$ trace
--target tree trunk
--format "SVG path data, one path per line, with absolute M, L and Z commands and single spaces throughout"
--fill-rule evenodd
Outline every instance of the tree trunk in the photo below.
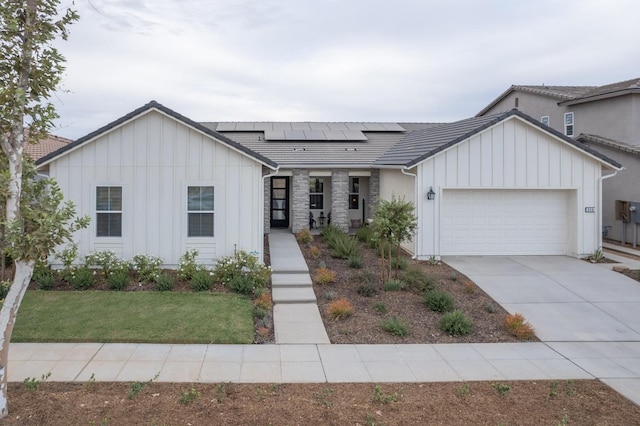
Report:
M 32 276 L 35 264 L 35 260 L 21 261 L 16 260 L 14 280 L 0 311 L 0 330 L 4 331 L 0 338 L 0 418 L 5 418 L 8 414 L 7 385 L 7 370 L 10 341 L 18 309 L 24 296 Z

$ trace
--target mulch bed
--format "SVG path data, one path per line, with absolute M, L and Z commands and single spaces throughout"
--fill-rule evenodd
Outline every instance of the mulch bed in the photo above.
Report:
M 409 263 L 416 265 L 422 269 L 424 273 L 436 279 L 436 288 L 448 292 L 454 299 L 454 309 L 460 310 L 473 321 L 472 332 L 465 336 L 451 336 L 441 331 L 439 327 L 442 314 L 431 311 L 425 307 L 422 294 L 416 291 L 384 291 L 380 282 L 380 258 L 374 250 L 362 243 L 360 251 L 364 267 L 360 269 L 351 268 L 346 260 L 332 258 L 329 250 L 321 236 L 314 235 L 312 243 L 299 245 L 310 269 L 311 277 L 323 265 L 337 273 L 335 283 L 324 285 L 314 284 L 314 289 L 322 317 L 331 343 L 356 344 L 400 344 L 423 343 L 480 343 L 513 342 L 519 341 L 506 332 L 503 323 L 507 312 L 468 278 L 442 262 L 435 263 L 412 260 L 405 252 L 403 255 Z M 326 312 L 331 300 L 340 297 L 346 298 L 354 308 L 354 314 L 342 320 L 332 320 Z M 409 335 L 402 337 L 396 336 L 382 329 L 380 325 L 385 318 L 392 315 L 399 316 L 405 321 L 409 329 Z M 358 288 L 363 285 L 362 278 L 367 272 L 375 274 L 377 294 L 367 298 L 358 293 Z M 383 303 L 388 311 L 382 314 L 375 309 L 376 303 Z M 314 257 L 311 253 L 312 245 L 319 249 L 321 255 Z

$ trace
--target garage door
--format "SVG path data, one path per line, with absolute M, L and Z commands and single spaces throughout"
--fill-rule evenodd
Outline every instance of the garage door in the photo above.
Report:
M 441 216 L 441 253 L 451 255 L 566 255 L 568 244 L 568 191 L 540 190 L 444 190 L 443 194 Z

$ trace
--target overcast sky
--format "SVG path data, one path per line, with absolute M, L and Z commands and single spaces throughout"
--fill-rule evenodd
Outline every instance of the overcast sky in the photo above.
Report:
M 74 1 L 81 20 L 72 26 L 69 41 L 59 43 L 59 49 L 68 60 L 62 89 L 54 100 L 61 118 L 57 122 L 56 135 L 76 139 L 153 100 L 196 121 L 452 121 L 473 116 L 512 84 L 599 85 L 640 77 L 640 0 L 441 0 L 89 0 Z

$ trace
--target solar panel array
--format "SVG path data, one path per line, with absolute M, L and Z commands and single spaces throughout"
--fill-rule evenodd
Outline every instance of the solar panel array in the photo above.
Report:
M 216 131 L 223 132 L 264 132 L 265 140 L 270 141 L 364 141 L 369 140 L 363 132 L 405 132 L 404 128 L 395 123 L 370 123 L 348 122 L 221 122 L 216 126 Z

